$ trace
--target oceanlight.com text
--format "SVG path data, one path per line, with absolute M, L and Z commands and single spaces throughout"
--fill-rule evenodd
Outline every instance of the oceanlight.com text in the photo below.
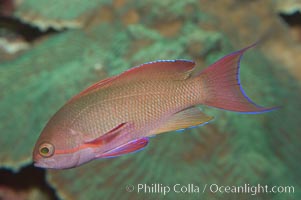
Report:
M 294 186 L 271 186 L 258 184 L 256 185 L 245 184 L 241 186 L 227 186 L 215 184 L 210 184 L 210 185 L 206 185 L 205 184 L 206 190 L 208 186 L 210 187 L 208 188 L 211 193 L 233 193 L 242 194 L 242 193 L 254 195 L 262 193 L 294 193 Z

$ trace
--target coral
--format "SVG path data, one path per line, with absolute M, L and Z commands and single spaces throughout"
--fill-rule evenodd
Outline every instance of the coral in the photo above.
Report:
M 78 28 L 82 26 L 85 21 L 90 15 L 91 10 L 95 9 L 103 2 L 106 0 L 92 0 L 87 2 L 79 0 L 70 0 L 62 1 L 58 0 L 50 1 L 45 0 L 37 2 L 36 0 L 24 0 L 19 2 L 16 6 L 16 11 L 13 15 L 25 22 L 38 27 L 42 30 L 47 30 L 48 28 L 52 28 L 58 30 L 66 28 Z
M 296 12 L 301 11 L 301 2 L 297 0 L 290 0 L 284 1 L 278 0 L 274 0 L 276 10 L 282 13 L 292 14 L 292 13 Z
M 37 138 L 50 117 L 71 97 L 94 82 L 119 73 L 133 66 L 149 61 L 161 59 L 192 59 L 197 61 L 198 71 L 234 50 L 245 46 L 259 37 L 265 27 L 261 27 L 256 21 L 261 18 L 264 25 L 274 24 L 273 19 L 263 18 L 274 11 L 259 10 L 255 17 L 251 12 L 246 12 L 246 8 L 253 11 L 265 7 L 260 1 L 226 1 L 219 4 L 206 1 L 136 1 L 116 0 L 111 3 L 104 1 L 79 2 L 59 1 L 38 3 L 32 0 L 23 0 L 17 6 L 13 15 L 42 29 L 68 27 L 65 31 L 47 35 L 33 42 L 28 48 L 11 60 L 0 60 L 0 146 L 0 166 L 13 171 L 12 176 L 18 176 L 23 167 L 31 164 L 31 153 Z M 57 195 L 62 199 L 160 199 L 164 197 L 168 199 L 221 199 L 248 199 L 255 196 L 248 194 L 228 194 L 205 192 L 201 191 L 206 184 L 231 185 L 257 184 L 273 186 L 295 186 L 295 194 L 281 193 L 256 194 L 256 199 L 299 199 L 301 186 L 300 159 L 300 137 L 297 133 L 300 122 L 300 82 L 284 62 L 278 62 L 268 50 L 270 46 L 249 50 L 241 61 L 241 82 L 247 94 L 262 105 L 284 105 L 279 110 L 259 115 L 246 115 L 200 106 L 208 114 L 217 118 L 206 126 L 186 130 L 182 133 L 172 132 L 151 138 L 148 146 L 144 151 L 115 158 L 94 161 L 80 167 L 67 170 L 44 170 L 47 184 L 56 191 Z M 178 183 L 182 185 L 193 184 L 201 188 L 199 193 L 180 193 L 170 192 L 165 196 L 161 193 L 154 193 L 137 192 L 137 184 L 160 184 L 172 187 Z M 1 180 L 0 185 L 0 195 L 28 195 Z M 272 45 L 278 45 L 286 41 L 278 36 L 278 40 L 273 40 Z M 39 194 L 35 184 L 31 187 L 32 195 Z M 275 23 L 276 30 L 287 29 L 280 23 Z M 291 52 L 289 48 L 281 47 L 278 52 Z M 27 173 L 34 177 L 34 170 L 39 170 L 32 167 Z M 125 191 L 132 184 L 136 190 L 132 192 Z M 40 25 L 35 19 L 41 20 L 46 24 Z M 1 176 L 3 168 L 0 172 L 0 178 L 11 178 L 8 176 Z M 80 26 L 68 26 L 74 22 Z M 53 25 L 62 21 L 62 26 Z M 293 67 L 297 61 L 291 60 Z M 254 36 L 257 31 L 259 36 Z

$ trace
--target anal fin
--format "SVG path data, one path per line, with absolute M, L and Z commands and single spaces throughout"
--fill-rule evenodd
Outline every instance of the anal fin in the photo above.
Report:
M 172 131 L 187 128 L 194 126 L 197 126 L 202 124 L 207 123 L 215 117 L 208 116 L 195 107 L 191 107 L 189 108 L 181 111 L 175 114 L 162 126 L 152 131 L 151 134 L 158 134 L 170 131 Z
M 127 143 L 116 148 L 111 150 L 104 153 L 99 154 L 101 155 L 96 155 L 96 158 L 104 158 L 120 156 L 126 154 L 138 151 L 138 150 L 142 150 L 145 146 L 146 147 L 149 141 L 149 139 L 147 138 L 143 138 L 139 139 L 133 140 Z

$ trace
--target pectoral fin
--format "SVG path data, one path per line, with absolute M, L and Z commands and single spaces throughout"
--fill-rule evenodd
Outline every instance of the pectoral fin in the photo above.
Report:
M 128 123 L 122 123 L 120 124 L 108 132 L 101 136 L 93 139 L 86 140 L 85 143 L 87 145 L 95 146 L 99 146 L 107 143 L 113 140 L 114 138 L 123 133 L 124 133 L 128 132 L 126 131 L 129 125 Z
M 126 154 L 131 153 L 136 151 L 141 150 L 148 144 L 149 140 L 148 138 L 142 138 L 140 139 L 134 140 L 129 142 L 114 149 L 106 152 L 99 155 L 96 155 L 96 158 L 104 158 L 120 156 Z
M 187 109 L 186 109 L 175 114 L 162 126 L 152 131 L 152 134 L 159 134 L 165 132 L 177 130 L 200 125 L 208 122 L 214 118 L 215 117 L 208 116 L 206 115 L 197 108 L 196 107 L 192 107 Z

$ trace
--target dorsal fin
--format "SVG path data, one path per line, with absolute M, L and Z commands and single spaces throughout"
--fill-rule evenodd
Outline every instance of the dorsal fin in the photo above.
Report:
M 114 77 L 110 77 L 99 81 L 90 86 L 84 90 L 82 91 L 78 94 L 72 97 L 67 103 L 69 103 L 91 92 L 100 88 L 102 88 L 111 83 L 117 76 L 112 76 Z
M 100 81 L 92 85 L 75 96 L 67 103 L 69 103 L 74 100 L 93 91 L 109 86 L 113 84 L 124 84 L 133 80 L 153 80 L 164 79 L 183 80 L 189 77 L 194 68 L 195 64 L 193 61 L 185 60 L 162 60 L 160 61 L 156 61 L 145 63 L 141 65 L 132 68 L 124 72 L 119 75 L 108 78 Z
M 138 80 L 153 79 L 151 80 L 162 79 L 166 79 L 183 80 L 189 77 L 194 68 L 195 64 L 193 61 L 185 60 L 158 60 L 160 61 L 156 61 L 145 63 L 143 64 L 132 68 L 119 75 L 118 79 L 117 80 L 119 81 Z

